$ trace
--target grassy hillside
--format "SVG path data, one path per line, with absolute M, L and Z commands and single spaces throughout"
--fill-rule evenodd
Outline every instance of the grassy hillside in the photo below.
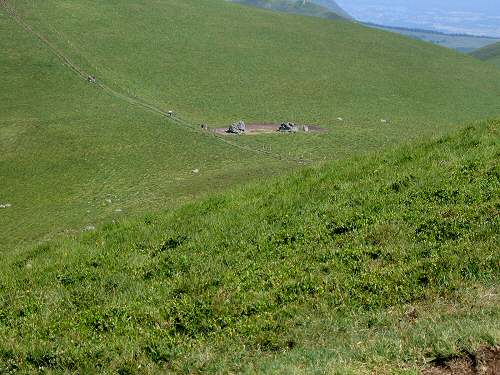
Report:
M 138 221 L 119 221 L 96 232 L 45 244 L 4 256 L 0 281 L 0 372 L 33 371 L 92 373 L 156 373 L 162 371 L 193 373 L 229 372 L 302 373 L 376 373 L 413 374 L 429 360 L 500 342 L 498 300 L 500 221 L 499 121 L 488 121 L 451 135 L 390 151 L 336 162 L 200 201 L 160 215 L 149 215 Z
M 338 20 L 344 18 L 344 16 L 336 13 L 327 8 L 314 3 L 304 3 L 303 1 L 293 0 L 228 0 L 236 3 L 277 11 L 290 13 Z
M 495 78 L 499 73 L 466 57 L 388 33 L 375 31 L 354 24 L 268 12 L 218 0 L 168 0 L 159 2 L 143 1 L 136 2 L 118 1 L 119 5 L 81 0 L 75 2 L 51 0 L 33 5 L 32 1 L 16 0 L 14 4 L 27 20 L 41 29 L 76 59 L 93 68 L 99 78 L 166 108 L 172 108 L 197 120 L 219 125 L 241 118 L 250 121 L 279 121 L 283 118 L 332 126 L 339 115 L 358 123 L 379 123 L 380 118 L 389 118 L 405 126 L 419 126 L 433 121 L 442 124 L 491 115 L 500 111 L 499 104 L 491 96 L 500 93 L 500 85 Z M 469 92 L 478 92 L 471 100 Z M 485 83 L 481 78 L 486 76 L 491 78 Z M 222 22 L 225 26 L 223 31 L 218 27 Z
M 0 247 L 8 250 L 20 243 L 67 230 L 77 231 L 122 217 L 177 205 L 211 191 L 284 172 L 298 166 L 257 152 L 262 151 L 320 162 L 383 147 L 436 132 L 445 132 L 469 120 L 499 115 L 500 71 L 470 58 L 391 34 L 347 23 L 270 12 L 216 0 L 111 1 L 107 2 L 52 0 L 40 2 L 13 0 L 7 2 L 20 16 L 61 51 L 100 81 L 127 95 L 140 97 L 166 110 L 172 109 L 196 123 L 207 122 L 213 127 L 241 119 L 250 122 L 279 122 L 284 120 L 322 125 L 328 133 L 284 137 L 273 135 L 234 138 L 230 141 L 251 150 L 245 151 L 208 136 L 170 123 L 163 118 L 129 105 L 78 79 L 38 40 L 14 22 L 2 8 L 0 18 L 0 37 L 2 85 L 0 92 L 0 204 L 11 204 L 10 208 L 0 209 L 1 240 Z
M 127 105 L 83 81 L 79 80 L 38 42 L 5 17 L 0 17 L 0 30 L 12 38 L 1 38 L 0 67 L 3 79 L 0 95 L 0 177 L 0 204 L 11 204 L 10 208 L 0 209 L 0 229 L 5 234 L 0 241 L 0 249 L 11 248 L 17 244 L 60 232 L 68 229 L 79 231 L 86 225 L 96 225 L 103 220 L 110 221 L 121 216 L 171 206 L 229 185 L 268 175 L 287 167 L 287 163 L 278 163 L 253 153 L 231 148 L 223 143 L 199 133 L 187 130 L 168 122 L 164 118 Z M 266 169 L 258 166 L 266 161 Z M 192 173 L 199 168 L 199 174 Z
M 473 56 L 478 58 L 482 60 L 490 62 L 498 66 L 500 66 L 500 42 L 485 47 L 478 50 L 472 53 Z

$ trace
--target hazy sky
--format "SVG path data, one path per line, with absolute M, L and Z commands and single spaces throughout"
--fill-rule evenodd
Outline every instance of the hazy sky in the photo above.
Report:
M 466 33 L 496 36 L 500 37 L 500 0 L 336 0 L 344 9 L 359 20 L 387 24 L 385 25 L 426 28 L 455 33 Z

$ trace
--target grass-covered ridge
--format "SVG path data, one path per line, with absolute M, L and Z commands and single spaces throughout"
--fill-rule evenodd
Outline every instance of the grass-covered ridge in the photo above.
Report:
M 193 372 L 233 371 L 306 372 L 321 369 L 341 373 L 369 371 L 378 367 L 405 374 L 424 364 L 424 359 L 500 342 L 498 299 L 500 211 L 499 121 L 488 121 L 468 128 L 458 133 L 403 148 L 336 162 L 204 200 L 161 215 L 150 215 L 139 221 L 110 224 L 94 233 L 45 244 L 4 257 L 0 282 L 0 371 L 34 371 L 41 368 L 54 371 L 139 373 L 160 371 Z
M 478 58 L 482 60 L 490 62 L 500 67 L 500 42 L 493 44 L 482 48 L 472 53 L 473 56 Z
M 106 2 L 57 0 L 38 1 L 10 0 L 1 2 L 15 9 L 22 19 L 83 68 L 116 90 L 145 99 L 166 110 L 172 109 L 196 122 L 223 125 L 241 119 L 247 122 L 272 122 L 291 121 L 316 124 L 328 129 L 328 133 L 279 137 L 271 135 L 238 138 L 233 141 L 256 150 L 270 150 L 281 155 L 318 161 L 334 159 L 406 141 L 410 137 L 446 131 L 465 122 L 500 114 L 500 71 L 469 57 L 390 34 L 352 24 L 264 11 L 219 0 L 110 1 Z M 0 211 L 0 230 L 8 234 L 0 239 L 0 249 L 11 249 L 18 244 L 70 229 L 79 231 L 88 224 L 94 225 L 126 215 L 148 212 L 187 201 L 208 192 L 290 170 L 293 165 L 234 148 L 168 123 L 165 119 L 129 106 L 77 78 L 38 40 L 17 24 L 0 8 L 0 31 L 6 37 L 0 38 L 2 85 L 0 92 L 0 203 L 13 205 Z

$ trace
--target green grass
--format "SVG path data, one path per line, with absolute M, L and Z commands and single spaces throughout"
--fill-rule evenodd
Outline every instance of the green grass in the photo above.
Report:
M 35 2 L 15 0 L 7 2 L 36 30 L 101 81 L 127 94 L 140 96 L 166 110 L 173 109 L 194 121 L 220 126 L 241 118 L 248 122 L 277 122 L 285 120 L 317 124 L 329 129 L 329 133 L 282 137 L 273 135 L 233 138 L 238 144 L 291 157 L 302 157 L 319 162 L 343 157 L 459 127 L 463 122 L 500 114 L 500 74 L 497 69 L 467 57 L 384 32 L 374 31 L 354 24 L 275 13 L 214 0 L 117 1 L 96 3 L 84 0 Z M 10 203 L 13 207 L 0 210 L 2 236 L 0 247 L 4 250 L 65 231 L 78 232 L 87 224 L 96 225 L 116 219 L 174 206 L 210 192 L 295 169 L 296 165 L 234 148 L 211 138 L 179 128 L 154 115 L 127 105 L 78 79 L 35 38 L 12 21 L 2 9 L 0 13 L 2 88 L 0 92 L 0 204 Z
M 478 50 L 471 54 L 473 55 L 473 56 L 485 61 L 487 61 L 491 63 L 500 67 L 500 42 L 485 47 Z
M 154 373 L 165 371 L 192 373 L 232 372 L 317 373 L 390 373 L 413 374 L 430 359 L 500 342 L 498 300 L 500 221 L 499 121 L 489 121 L 470 126 L 460 132 L 388 151 L 329 163 L 211 197 L 173 210 L 133 221 L 122 219 L 95 232 L 50 242 L 4 255 L 0 284 L 0 366 L 3 372 Z
M 164 108 L 172 108 L 196 121 L 222 125 L 240 118 L 249 121 L 281 121 L 285 118 L 299 122 L 315 123 L 328 127 L 337 126 L 335 119 L 340 116 L 349 119 L 353 124 L 379 126 L 381 118 L 387 118 L 407 130 L 426 130 L 430 124 L 435 126 L 472 120 L 497 114 L 500 106 L 493 96 L 500 92 L 499 73 L 493 68 L 479 64 L 474 59 L 389 33 L 376 31 L 354 24 L 265 11 L 217 0 L 156 1 L 100 3 L 90 2 L 48 1 L 34 5 L 29 1 L 16 0 L 14 3 L 25 18 L 48 35 L 85 66 L 95 67 L 96 75 L 109 84 L 115 84 Z M 224 31 L 218 26 L 224 22 Z
M 275 162 L 249 152 L 234 149 L 214 139 L 172 124 L 160 117 L 126 105 L 78 79 L 31 36 L 22 33 L 18 26 L 5 17 L 0 17 L 1 34 L 14 36 L 1 39 L 2 53 L 0 60 L 3 82 L 0 97 L 2 110 L 0 120 L 0 176 L 0 204 L 11 203 L 11 208 L 0 210 L 0 228 L 5 235 L 0 239 L 0 248 L 6 250 L 17 245 L 68 230 L 80 231 L 85 225 L 109 221 L 121 216 L 173 206 L 230 185 L 269 175 L 288 168 L 289 164 Z M 266 169 L 259 167 L 265 161 Z M 199 174 L 191 173 L 198 168 Z

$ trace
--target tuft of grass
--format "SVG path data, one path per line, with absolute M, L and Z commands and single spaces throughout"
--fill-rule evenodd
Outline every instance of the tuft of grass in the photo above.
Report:
M 499 121 L 488 121 L 456 133 L 390 151 L 334 162 L 190 203 L 169 212 L 145 216 L 141 220 L 116 222 L 92 232 L 7 254 L 0 277 L 0 353 L 3 372 L 27 371 L 128 373 L 183 372 L 362 373 L 379 372 L 413 374 L 431 358 L 499 343 L 498 318 L 499 239 L 500 217 Z

